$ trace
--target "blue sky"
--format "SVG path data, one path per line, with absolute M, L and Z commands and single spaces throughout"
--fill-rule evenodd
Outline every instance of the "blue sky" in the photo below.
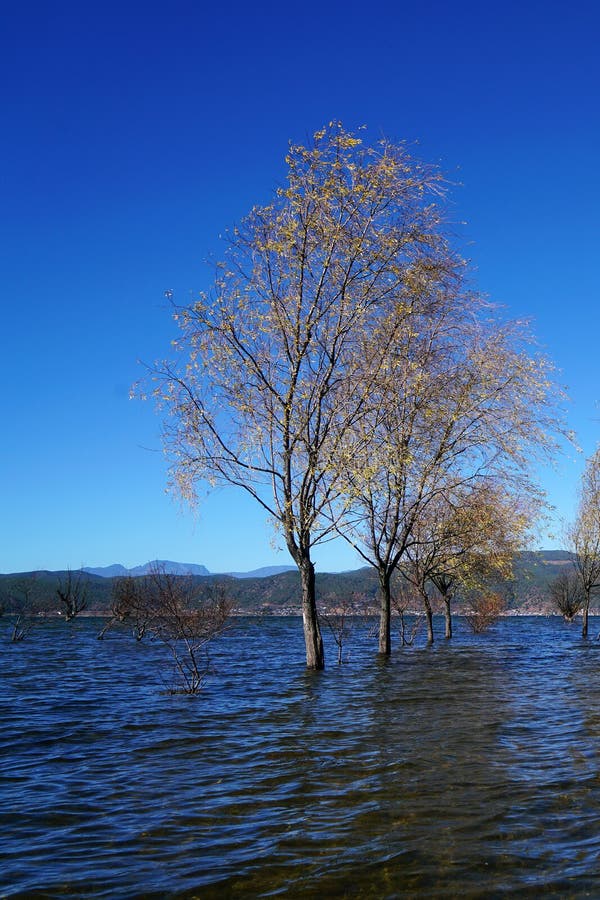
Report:
M 536 336 L 560 369 L 572 399 L 568 415 L 584 454 L 566 454 L 555 473 L 540 473 L 559 517 L 572 515 L 583 457 L 592 453 L 600 434 L 598 398 L 600 148 L 598 14 L 593 3 L 402 3 L 204 4 L 56 3 L 5 4 L 0 72 L 2 106 L 0 246 L 2 301 L 1 353 L 2 395 L 0 571 L 139 563 L 156 557 L 203 563 L 213 572 L 289 563 L 287 552 L 274 550 L 262 512 L 241 494 L 221 489 L 192 514 L 165 493 L 166 465 L 160 449 L 160 423 L 151 405 L 129 399 L 129 386 L 143 373 L 139 364 L 167 355 L 175 333 L 163 292 L 172 289 L 180 302 L 210 283 L 206 255 L 219 252 L 219 233 L 269 196 L 282 177 L 288 140 L 301 141 L 332 118 L 351 128 L 366 123 L 368 135 L 418 141 L 417 155 L 441 165 L 455 185 L 450 212 L 460 241 L 474 262 L 476 284 L 515 317 L 532 316 Z M 330 545 L 315 553 L 320 570 L 352 569 L 358 561 L 345 546 Z

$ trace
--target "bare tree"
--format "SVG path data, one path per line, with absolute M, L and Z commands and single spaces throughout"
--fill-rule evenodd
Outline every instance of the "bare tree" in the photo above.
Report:
M 574 618 L 578 614 L 585 602 L 585 596 L 580 575 L 576 569 L 570 567 L 566 570 L 561 571 L 549 585 L 549 593 L 555 607 L 567 623 L 571 624 Z
M 31 631 L 37 622 L 35 609 L 31 598 L 32 586 L 28 583 L 24 582 L 16 586 L 21 596 L 20 595 L 19 609 L 12 624 L 11 633 L 11 642 L 15 643 L 24 640 Z
M 68 621 L 73 619 L 86 608 L 87 603 L 88 580 L 80 569 L 75 575 L 69 567 L 64 577 L 59 579 L 59 583 L 56 592 L 58 598 L 65 608 L 65 620 Z
M 165 410 L 165 444 L 171 455 L 173 481 L 186 498 L 195 499 L 197 484 L 230 484 L 248 491 L 274 522 L 300 572 L 306 660 L 309 668 L 321 669 L 325 663 L 316 600 L 312 547 L 332 537 L 346 510 L 340 471 L 344 436 L 364 414 L 377 375 L 384 366 L 410 310 L 406 302 L 407 275 L 420 259 L 435 255 L 439 214 L 432 202 L 441 180 L 439 172 L 412 160 L 404 148 L 385 141 L 364 150 L 361 139 L 332 123 L 315 135 L 312 147 L 291 146 L 287 157 L 288 181 L 268 207 L 256 208 L 232 234 L 226 260 L 218 265 L 214 290 L 175 314 L 182 330 L 183 365 L 162 364 L 156 367 L 157 398 Z M 370 347 L 368 372 L 364 363 L 365 335 L 378 331 L 379 341 Z M 384 315 L 386 329 L 376 326 Z
M 320 618 L 325 624 L 331 634 L 337 648 L 337 664 L 341 665 L 343 661 L 343 647 L 351 637 L 355 621 L 356 609 L 355 598 L 344 597 L 341 601 L 336 600 L 334 606 L 331 598 L 322 605 L 319 611 Z
M 138 642 L 143 639 L 153 615 L 152 605 L 149 601 L 144 579 L 140 577 L 136 578 L 129 575 L 115 579 L 113 585 L 109 619 L 98 634 L 98 639 L 103 639 L 106 633 L 116 624 L 126 622 L 130 625 L 135 638 Z
M 399 632 L 401 647 L 412 646 L 417 635 L 420 630 L 423 620 L 423 616 L 417 614 L 413 621 L 410 631 L 410 636 L 407 635 L 408 627 L 405 617 L 411 606 L 414 606 L 414 592 L 409 589 L 408 585 L 400 583 L 393 592 L 392 597 L 392 609 L 399 622 Z
M 156 565 L 145 577 L 133 578 L 129 576 L 116 580 L 113 590 L 112 617 L 99 636 L 100 638 L 117 621 L 131 623 L 135 639 L 139 641 L 147 635 L 152 639 L 159 641 L 168 649 L 172 661 L 175 680 L 170 689 L 174 692 L 197 694 L 210 670 L 208 646 L 227 626 L 231 611 L 231 604 L 222 584 L 203 584 L 193 577 L 171 574 L 161 565 Z
M 600 448 L 587 461 L 581 480 L 579 504 L 575 521 L 567 531 L 567 538 L 574 555 L 574 564 L 579 575 L 583 595 L 582 614 L 582 637 L 588 638 L 588 622 L 590 605 L 593 594 L 600 588 Z
M 12 623 L 10 640 L 14 643 L 22 641 L 29 635 L 33 628 L 41 623 L 46 617 L 48 613 L 48 605 L 44 600 L 34 596 L 36 576 L 34 575 L 16 583 L 15 588 L 18 596 L 13 596 L 11 606 L 14 610 L 15 617 Z
M 152 634 L 170 650 L 176 679 L 173 691 L 194 694 L 199 692 L 206 676 L 210 670 L 208 651 L 208 644 L 224 631 L 231 613 L 231 604 L 226 595 L 223 585 L 213 584 L 200 587 L 191 576 L 173 575 L 165 571 L 163 567 L 156 567 L 145 579 L 144 592 L 149 602 L 150 613 L 148 621 Z

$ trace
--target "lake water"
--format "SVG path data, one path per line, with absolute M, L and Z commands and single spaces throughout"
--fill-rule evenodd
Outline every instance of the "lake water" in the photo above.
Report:
M 347 646 L 348 662 L 338 668 L 331 644 L 326 672 L 307 673 L 299 619 L 240 620 L 213 648 L 215 669 L 199 698 L 166 692 L 165 653 L 156 643 L 135 643 L 127 632 L 112 632 L 101 642 L 95 638 L 101 623 L 88 619 L 43 622 L 21 644 L 8 643 L 9 620 L 0 620 L 0 897 L 210 898 L 281 896 L 311 898 L 466 897 L 600 897 L 600 641 L 582 642 L 578 623 L 568 628 L 559 619 L 519 618 L 501 621 L 491 633 L 473 637 L 458 619 L 454 641 L 396 650 L 390 662 L 380 661 L 368 624 L 357 625 Z

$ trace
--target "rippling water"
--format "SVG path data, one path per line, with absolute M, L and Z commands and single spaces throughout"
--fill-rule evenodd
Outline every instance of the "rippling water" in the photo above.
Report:
M 285 895 L 303 897 L 600 897 L 600 693 L 597 685 L 600 643 L 580 640 L 578 626 L 566 627 L 559 619 L 505 619 L 491 633 L 473 638 L 459 622 L 452 643 L 398 650 L 387 664 L 375 657 L 376 644 L 366 625 L 356 626 L 347 648 L 349 662 L 321 673 L 305 672 L 301 626 L 297 619 L 242 620 L 213 647 L 215 670 L 199 698 L 169 694 L 165 689 L 161 647 L 115 632 L 97 641 L 98 621 L 44 622 L 21 644 L 9 644 L 7 620 L 0 621 L 0 784 L 0 897 L 253 897 Z

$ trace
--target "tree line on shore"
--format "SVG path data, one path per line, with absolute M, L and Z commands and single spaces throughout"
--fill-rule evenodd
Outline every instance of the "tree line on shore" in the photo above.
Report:
M 182 616 L 175 623 L 183 621 L 186 609 L 194 614 L 210 607 L 216 596 L 228 615 L 297 615 L 300 611 L 300 577 L 292 571 L 264 578 L 240 579 L 224 576 L 175 575 L 156 564 L 146 576 L 105 578 L 82 572 L 35 572 L 0 576 L 0 615 L 7 614 L 6 636 L 15 643 L 24 640 L 35 627 L 52 617 L 60 617 L 68 622 L 80 615 L 101 617 L 100 637 L 117 624 L 131 631 L 137 640 L 153 632 L 148 623 L 165 622 L 168 611 L 177 608 Z M 454 608 L 475 632 L 485 630 L 502 614 L 560 614 L 569 624 L 581 613 L 586 636 L 589 610 L 579 578 L 575 553 L 564 551 L 538 551 L 518 553 L 512 563 L 514 580 L 487 584 L 484 590 L 456 595 Z M 339 574 L 323 573 L 316 577 L 319 616 L 333 636 L 348 631 L 350 619 L 375 617 L 378 611 L 378 585 L 375 573 L 364 568 Z M 406 646 L 406 624 L 411 617 L 419 618 L 419 630 L 427 618 L 420 596 L 408 580 L 397 577 L 393 583 L 391 612 L 401 646 Z M 431 584 L 428 601 L 433 612 L 444 613 L 446 638 L 452 637 L 452 618 L 442 598 Z

